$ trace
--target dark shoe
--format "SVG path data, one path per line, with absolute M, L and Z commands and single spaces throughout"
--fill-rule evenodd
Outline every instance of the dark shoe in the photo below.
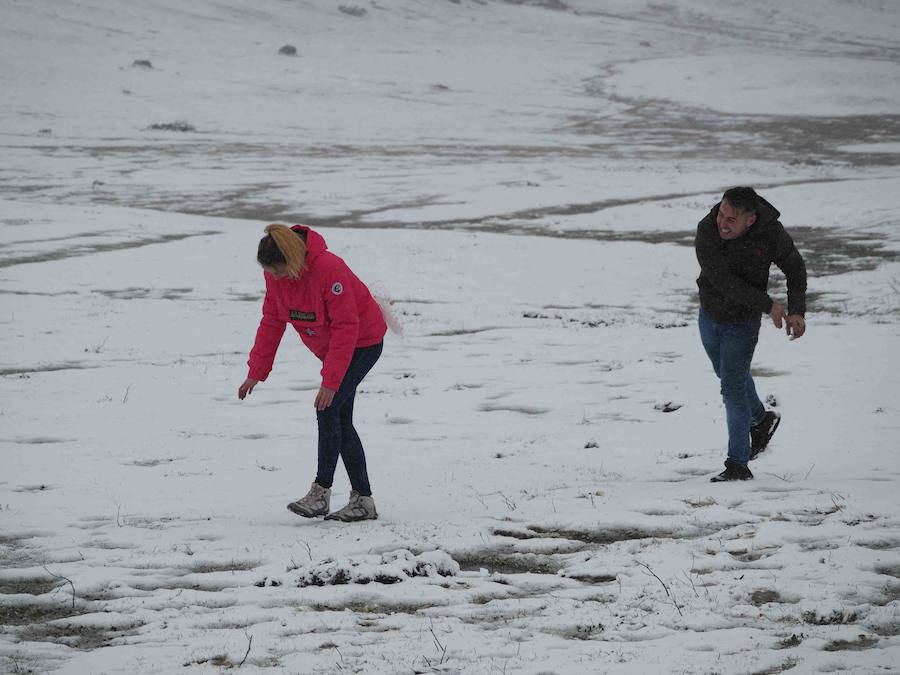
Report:
M 726 463 L 726 467 L 724 471 L 710 479 L 711 482 L 721 482 L 739 480 L 746 480 L 753 479 L 753 475 L 747 466 L 739 466 Z
M 750 460 L 755 459 L 767 446 L 770 440 L 779 426 L 781 417 L 780 413 L 772 411 L 766 411 L 763 419 L 759 424 L 752 426 L 750 431 L 751 439 L 751 449 Z

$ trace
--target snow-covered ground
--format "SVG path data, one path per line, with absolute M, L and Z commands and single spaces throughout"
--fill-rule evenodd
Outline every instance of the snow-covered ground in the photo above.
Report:
M 894 672 L 900 659 L 900 464 L 900 152 L 900 6 L 891 2 L 724 2 L 395 0 L 391 2 L 7 1 L 0 4 L 0 632 L 0 672 L 129 673 L 257 672 L 677 673 Z M 262 278 L 253 254 L 264 224 L 271 220 L 311 223 L 378 295 L 390 299 L 404 334 L 388 336 L 384 356 L 362 386 L 355 413 L 367 450 L 379 521 L 355 524 L 303 520 L 284 509 L 314 477 L 316 361 L 288 332 L 271 378 L 242 403 L 235 398 L 260 313 Z M 776 206 L 807 259 L 810 275 L 809 333 L 796 342 L 764 323 L 755 363 L 758 387 L 785 416 L 771 447 L 752 466 L 757 479 L 743 484 L 710 485 L 725 456 L 724 410 L 697 333 L 693 229 L 725 187 L 753 184 Z M 341 506 L 350 487 L 339 467 L 333 501 Z

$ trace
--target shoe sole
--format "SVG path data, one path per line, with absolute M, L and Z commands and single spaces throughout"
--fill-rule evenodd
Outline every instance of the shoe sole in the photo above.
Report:
M 776 420 L 771 430 L 768 435 L 766 440 L 766 444 L 760 449 L 755 451 L 751 451 L 750 461 L 755 460 L 758 456 L 764 452 L 779 426 L 781 421 L 780 415 Z
M 309 518 L 313 518 L 321 516 L 326 515 L 327 512 L 318 513 L 312 514 L 305 512 L 295 505 L 295 503 L 290 503 L 287 507 L 288 510 L 293 513 L 302 517 Z
M 769 442 L 774 435 L 780 425 L 781 419 L 780 414 L 776 419 L 775 423 L 772 428 L 767 438 L 766 447 L 767 447 Z
M 357 518 L 344 518 L 330 514 L 325 517 L 325 520 L 335 520 L 343 522 L 359 522 L 367 520 L 378 520 L 378 515 L 369 516 Z

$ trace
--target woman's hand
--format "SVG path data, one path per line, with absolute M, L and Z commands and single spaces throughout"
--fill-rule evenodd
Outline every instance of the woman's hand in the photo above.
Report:
M 329 407 L 332 404 L 336 391 L 321 385 L 315 400 L 315 406 L 318 411 L 322 411 Z
M 238 396 L 241 401 L 248 395 L 252 393 L 252 391 L 259 381 L 251 378 L 247 378 L 239 388 L 238 392 Z

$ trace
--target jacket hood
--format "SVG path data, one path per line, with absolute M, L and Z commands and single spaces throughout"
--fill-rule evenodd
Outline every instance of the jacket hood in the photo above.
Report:
M 307 256 L 306 258 L 307 266 L 311 265 L 320 254 L 329 249 L 323 237 L 318 233 L 307 226 L 303 225 L 295 225 L 290 229 L 304 234 L 307 250 Z
M 759 203 L 757 220 L 750 229 L 756 231 L 766 229 L 780 218 L 780 213 L 776 208 L 763 198 L 758 196 Z

